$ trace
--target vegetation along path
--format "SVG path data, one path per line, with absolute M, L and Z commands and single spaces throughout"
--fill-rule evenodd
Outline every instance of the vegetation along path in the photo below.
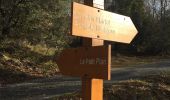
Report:
M 5 86 L 1 86 L 0 89 L 0 99 L 3 100 L 44 100 L 52 98 L 59 95 L 68 93 L 79 92 L 81 88 L 81 83 L 80 78 L 65 77 L 61 75 L 59 75 L 52 78 L 47 78 L 34 80 L 23 83 L 17 84 L 13 84 Z M 126 67 L 116 68 L 112 68 L 112 77 L 111 81 L 105 81 L 105 85 L 109 84 L 113 84 L 120 81 L 123 81 L 131 79 L 136 79 L 149 75 L 158 75 L 166 73 L 170 73 L 170 60 L 164 60 L 162 61 L 149 63 L 147 64 L 143 64 L 133 65 Z

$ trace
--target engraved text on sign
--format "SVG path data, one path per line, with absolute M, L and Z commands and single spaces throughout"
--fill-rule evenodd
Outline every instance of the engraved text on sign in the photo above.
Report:
M 133 23 L 130 18 L 130 17 L 125 16 L 113 13 L 99 9 L 76 3 L 74 1 L 73 5 L 72 14 L 72 30 L 71 34 L 75 36 L 85 37 L 98 39 L 105 40 L 120 42 L 125 43 L 130 43 L 137 33 L 137 31 Z

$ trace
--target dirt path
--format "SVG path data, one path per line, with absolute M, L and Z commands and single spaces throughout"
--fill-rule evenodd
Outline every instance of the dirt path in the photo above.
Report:
M 60 95 L 64 93 L 68 93 L 72 92 L 79 91 L 81 87 L 81 83 L 80 78 L 64 77 L 60 75 L 52 78 L 43 79 L 39 79 L 23 83 L 17 84 L 8 85 L 4 87 L 1 86 L 0 89 L 0 100 L 45 100 L 55 96 Z M 110 81 L 105 81 L 105 84 L 108 84 L 123 80 L 134 79 L 142 77 L 140 76 L 153 75 L 163 73 L 169 73 L 170 71 L 170 60 L 166 60 L 158 62 L 145 64 L 129 66 L 124 68 L 113 68 L 112 71 L 112 80 Z

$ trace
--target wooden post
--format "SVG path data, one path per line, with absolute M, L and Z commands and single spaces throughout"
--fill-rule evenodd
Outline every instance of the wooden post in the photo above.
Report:
M 82 96 L 83 100 L 103 100 L 103 79 L 96 79 L 91 77 L 87 75 L 84 75 L 84 77 L 82 77 Z M 83 46 L 87 47 L 94 46 L 100 46 L 104 45 L 104 40 L 93 39 L 87 38 L 83 38 Z M 97 1 L 95 0 L 84 0 L 84 4 L 87 5 L 91 6 L 96 7 L 98 6 L 95 6 L 94 1 Z M 103 8 L 99 8 L 101 9 L 105 8 L 101 6 Z M 103 1 L 104 3 L 104 0 Z
M 111 46 L 106 46 L 108 47 L 104 48 L 104 40 L 114 41 L 119 42 L 126 43 L 130 43 L 137 33 L 137 30 L 134 25 L 130 17 L 125 16 L 114 13 L 112 13 L 99 9 L 104 9 L 104 0 L 84 0 L 84 3 L 89 6 L 87 6 L 77 3 L 73 2 L 72 17 L 72 26 L 71 35 L 76 36 L 83 37 L 83 47 L 80 48 L 70 49 L 65 50 L 61 55 L 60 59 L 56 60 L 63 75 L 80 76 L 82 79 L 82 96 L 83 100 L 103 100 L 103 79 L 105 79 L 110 80 L 111 60 Z M 92 7 L 88 7 L 90 6 L 94 6 Z M 67 61 L 67 63 L 64 62 Z
M 89 78 L 91 77 L 84 75 L 86 76 L 82 77 L 82 96 L 83 100 L 103 100 L 103 79 L 99 79 Z
M 101 46 L 101 45 L 104 45 L 104 40 L 99 40 L 99 39 L 90 39 L 90 38 L 83 38 L 83 46 Z M 85 5 L 92 6 L 92 7 L 96 7 L 101 9 L 104 9 L 104 5 L 100 4 L 100 7 L 99 6 L 97 6 L 97 4 L 94 4 L 97 3 L 97 0 L 84 0 L 84 3 Z M 104 0 L 98 0 L 98 1 L 100 1 L 100 2 L 103 1 L 104 2 Z M 99 4 L 98 4 L 99 5 Z

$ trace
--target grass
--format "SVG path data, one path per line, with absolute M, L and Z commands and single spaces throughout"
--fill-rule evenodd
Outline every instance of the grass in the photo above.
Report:
M 113 84 L 114 85 L 109 86 L 105 89 L 106 93 L 105 97 L 106 99 L 107 100 L 169 100 L 170 98 L 170 84 L 169 79 L 170 81 L 170 75 L 165 76 L 167 77 L 157 76 L 152 75 L 150 76 L 142 77 L 141 79 L 135 80 L 130 80 L 117 83 Z
M 118 54 L 116 55 L 118 56 L 113 56 L 112 59 L 112 67 L 114 68 L 119 67 L 117 68 L 122 67 L 128 67 L 130 65 L 135 65 L 144 64 L 158 62 L 161 61 L 159 60 L 163 61 L 170 58 L 170 57 L 166 56 L 168 57 L 160 56 L 126 56 Z
M 31 45 L 28 41 L 24 40 L 23 41 L 19 40 L 6 39 L 6 40 L 0 43 L 0 69 L 2 73 L 0 75 L 0 84 L 2 84 L 1 80 L 5 82 L 2 83 L 5 84 L 10 82 L 8 81 L 12 82 L 12 80 L 10 79 L 15 78 L 10 75 L 12 71 L 13 74 L 17 73 L 16 74 L 18 80 L 19 78 L 18 72 L 19 73 L 21 73 L 23 75 L 33 77 L 47 77 L 52 76 L 58 73 L 58 69 L 57 65 L 54 61 L 54 56 L 56 51 L 58 51 L 55 48 L 51 47 L 47 47 L 47 46 L 43 44 L 39 44 Z M 8 71 L 9 71 L 9 75 L 5 72 Z M 3 78 L 7 78 L 7 76 L 9 80 L 5 79 Z M 3 73 L 4 71 L 5 75 Z M 15 76 L 14 74 L 13 76 Z M 9 78 L 10 77 L 12 78 Z M 26 79 L 27 81 L 27 78 Z
M 112 84 L 105 84 L 104 89 L 104 100 L 170 100 L 170 74 L 162 75 L 151 75 L 143 77 L 139 78 L 141 79 L 130 80 L 122 81 Z M 82 100 L 80 92 L 74 92 L 76 93 L 64 94 L 59 96 L 53 97 L 47 100 Z
M 55 54 L 56 50 L 55 48 L 50 48 L 46 45 L 44 44 L 40 44 L 32 45 L 28 42 L 24 42 L 22 45 L 27 48 L 28 48 L 32 51 L 39 54 L 46 56 L 53 56 Z
M 49 100 L 82 100 L 81 95 L 80 97 L 80 93 L 74 92 L 76 93 L 69 93 L 62 95 L 53 97 L 48 99 Z

